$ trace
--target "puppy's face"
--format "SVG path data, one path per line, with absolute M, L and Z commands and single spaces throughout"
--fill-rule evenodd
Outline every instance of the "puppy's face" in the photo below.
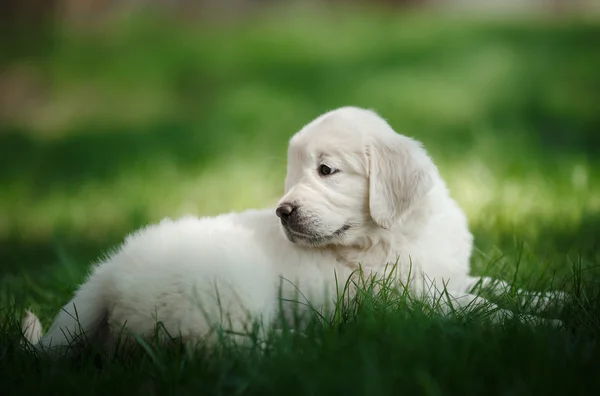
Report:
M 418 143 L 406 137 L 396 134 L 386 122 L 371 111 L 350 107 L 346 107 L 325 114 L 307 125 L 291 139 L 288 151 L 288 164 L 284 195 L 280 200 L 276 213 L 280 218 L 283 230 L 290 241 L 307 246 L 318 247 L 336 245 L 345 246 L 362 245 L 365 238 L 382 228 L 390 228 L 399 216 L 431 188 L 432 174 L 436 169 Z

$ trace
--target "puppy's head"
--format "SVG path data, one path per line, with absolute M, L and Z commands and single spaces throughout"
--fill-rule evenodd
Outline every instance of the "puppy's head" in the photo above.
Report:
M 288 151 L 288 164 L 284 195 L 279 202 L 276 212 L 281 221 L 283 230 L 290 241 L 303 245 L 316 247 L 336 245 L 347 246 L 362 245 L 366 237 L 382 228 L 388 229 L 432 188 L 437 176 L 437 169 L 420 144 L 414 140 L 398 134 L 380 117 L 372 111 L 351 107 L 344 107 L 322 115 L 307 125 L 291 139 Z

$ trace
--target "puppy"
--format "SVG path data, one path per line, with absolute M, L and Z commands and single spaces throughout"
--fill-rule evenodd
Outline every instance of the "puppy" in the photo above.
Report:
M 298 309 L 328 311 L 345 281 L 360 268 L 369 276 L 383 275 L 394 264 L 393 277 L 398 284 L 408 285 L 415 296 L 433 301 L 443 295 L 445 299 L 444 312 L 460 307 L 485 304 L 493 308 L 492 319 L 499 321 L 514 314 L 498 308 L 469 291 L 480 283 L 498 292 L 506 290 L 510 285 L 492 279 L 471 277 L 469 264 L 473 242 L 465 214 L 452 198 L 434 163 L 419 142 L 395 132 L 388 123 L 373 111 L 352 107 L 344 107 L 324 114 L 304 127 L 290 139 L 284 193 L 276 208 L 226 214 L 214 217 L 167 219 L 131 234 L 118 249 L 93 267 L 90 275 L 58 315 L 44 336 L 37 318 L 30 312 L 22 323 L 26 337 L 39 348 L 56 351 L 66 349 L 75 340 L 102 340 L 109 343 L 113 334 L 123 331 L 150 338 L 158 321 L 168 333 L 179 337 L 188 345 L 216 342 L 218 328 L 241 339 L 252 323 L 267 330 L 278 316 L 289 317 Z M 551 296 L 535 296 L 537 303 L 547 304 Z M 544 322 L 540 317 L 528 316 L 537 323 Z

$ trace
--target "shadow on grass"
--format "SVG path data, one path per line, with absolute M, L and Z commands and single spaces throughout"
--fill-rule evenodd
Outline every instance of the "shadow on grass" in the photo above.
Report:
M 0 180 L 5 183 L 27 180 L 37 193 L 43 193 L 54 188 L 65 189 L 76 186 L 78 182 L 90 179 L 102 182 L 109 180 L 125 170 L 136 169 L 157 161 L 166 161 L 179 167 L 196 166 L 205 164 L 227 148 L 227 140 L 216 138 L 207 138 L 212 132 L 201 132 L 209 126 L 187 124 L 174 121 L 165 121 L 146 126 L 129 127 L 90 125 L 74 130 L 64 138 L 47 141 L 34 138 L 16 129 L 5 131 L 0 135 L 0 145 L 4 154 L 0 157 Z

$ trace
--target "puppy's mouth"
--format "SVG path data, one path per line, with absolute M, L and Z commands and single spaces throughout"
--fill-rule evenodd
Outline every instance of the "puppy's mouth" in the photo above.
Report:
M 328 234 L 320 234 L 308 231 L 305 228 L 299 229 L 283 222 L 282 223 L 285 233 L 289 240 L 294 243 L 300 241 L 312 245 L 322 245 L 341 237 L 350 229 L 350 225 L 346 224 L 341 227 L 332 233 Z

